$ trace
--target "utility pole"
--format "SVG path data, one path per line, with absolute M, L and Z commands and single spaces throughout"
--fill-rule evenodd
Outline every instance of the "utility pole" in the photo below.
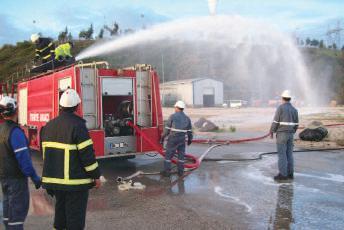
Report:
M 334 43 L 340 49 L 342 47 L 341 44 L 341 32 L 343 29 L 340 24 L 341 24 L 339 19 L 336 26 L 334 29 L 330 29 L 330 26 L 328 26 L 328 29 L 326 34 L 327 38 L 327 47 L 332 46 Z

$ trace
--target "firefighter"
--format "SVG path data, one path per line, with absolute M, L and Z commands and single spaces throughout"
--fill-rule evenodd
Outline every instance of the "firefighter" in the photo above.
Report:
M 59 102 L 61 109 L 60 115 L 46 124 L 41 131 L 41 146 L 44 160 L 43 167 L 42 186 L 46 189 L 48 194 L 56 197 L 54 225 L 55 229 L 84 229 L 89 190 L 93 187 L 100 188 L 101 184 L 99 167 L 95 157 L 92 140 L 91 140 L 84 120 L 75 114 L 77 108 L 81 101 L 79 96 L 75 90 L 71 89 L 67 89 L 62 95 Z
M 187 135 L 187 143 L 189 146 L 192 142 L 193 135 L 192 134 L 192 127 L 190 118 L 184 113 L 185 105 L 184 101 L 177 101 L 175 105 L 175 113 L 170 116 L 168 120 L 163 134 L 160 140 L 160 143 L 163 144 L 165 138 L 168 136 L 168 139 L 166 147 L 166 152 L 164 164 L 164 171 L 161 172 L 163 176 L 169 177 L 171 173 L 171 160 L 176 152 L 178 155 L 178 162 L 177 166 L 178 170 L 178 175 L 182 176 L 184 172 L 184 167 L 185 145 L 185 139 Z
M 294 168 L 293 151 L 293 137 L 298 128 L 298 111 L 294 108 L 290 102 L 291 100 L 291 95 L 289 90 L 285 90 L 281 95 L 282 99 L 282 104 L 278 107 L 274 117 L 274 120 L 271 126 L 270 133 L 272 139 L 273 137 L 273 133 L 276 133 L 276 138 L 278 157 L 278 165 L 279 173 L 273 178 L 276 180 L 282 180 L 293 179 Z
M 15 99 L 5 96 L 0 100 L 0 113 L 5 121 L 0 124 L 0 179 L 3 195 L 3 221 L 6 229 L 23 229 L 23 225 L 29 210 L 29 190 L 27 177 L 30 177 L 38 190 L 41 185 L 41 178 L 37 175 L 32 163 L 29 151 L 28 143 L 23 130 L 17 125 L 17 108 Z
M 54 44 L 52 39 L 48 38 L 41 37 L 39 34 L 32 34 L 31 37 L 31 41 L 36 45 L 35 54 L 35 59 L 36 61 L 40 59 L 41 59 L 42 63 L 46 63 L 46 62 L 54 60 L 55 45 Z
M 73 46 L 72 42 L 66 42 L 68 43 L 60 44 L 60 45 L 56 47 L 55 52 L 55 59 L 59 61 L 65 60 L 69 60 L 73 59 L 73 55 L 71 53 L 71 49 Z

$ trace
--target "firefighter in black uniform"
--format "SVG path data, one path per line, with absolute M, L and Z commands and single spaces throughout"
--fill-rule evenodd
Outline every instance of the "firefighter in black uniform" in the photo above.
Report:
M 50 38 L 46 38 L 42 37 L 38 34 L 32 34 L 31 37 L 31 41 L 36 45 L 35 54 L 35 60 L 41 59 L 42 63 L 46 63 L 46 62 L 54 60 L 55 54 L 55 46 L 52 39 Z
M 98 164 L 96 160 L 93 148 L 93 144 L 86 127 L 85 121 L 74 113 L 81 101 L 79 96 L 75 90 L 71 89 L 67 89 L 62 95 L 60 101 L 61 111 L 60 115 L 46 124 L 41 131 L 41 146 L 44 160 L 42 180 L 42 187 L 46 189 L 49 194 L 56 197 L 54 225 L 55 229 L 71 229 L 75 230 L 84 229 L 88 196 L 88 191 L 93 187 L 99 188 L 101 185 L 100 176 L 101 176 Z

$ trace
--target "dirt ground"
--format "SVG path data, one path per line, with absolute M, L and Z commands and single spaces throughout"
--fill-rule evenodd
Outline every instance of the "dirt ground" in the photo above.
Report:
M 229 139 L 237 137 L 239 138 L 246 137 L 245 133 L 256 134 L 263 134 L 268 133 L 276 108 L 257 108 L 249 107 L 236 109 L 232 108 L 186 108 L 185 113 L 191 118 L 192 123 L 196 122 L 199 118 L 203 117 L 215 123 L 219 127 L 219 131 L 213 132 L 202 132 L 194 131 L 197 136 L 207 138 L 215 138 L 228 137 Z M 335 124 L 344 124 L 344 107 L 323 107 L 313 108 L 307 107 L 305 108 L 298 108 L 300 123 L 300 127 L 306 127 L 313 121 L 321 121 L 324 125 Z M 298 133 L 302 130 L 299 130 L 295 136 L 295 142 L 297 147 L 314 148 L 333 148 L 340 147 L 339 144 L 344 141 L 344 125 L 342 126 L 328 127 L 329 134 L 322 142 L 307 142 L 299 140 Z M 174 108 L 163 108 L 163 115 L 165 120 L 174 112 Z

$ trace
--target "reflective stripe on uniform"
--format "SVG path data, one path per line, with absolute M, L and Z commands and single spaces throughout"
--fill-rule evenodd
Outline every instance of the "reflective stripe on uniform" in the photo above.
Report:
M 23 222 L 16 222 L 10 223 L 9 221 L 8 225 L 12 226 L 17 225 L 22 225 L 25 223 Z
M 178 129 L 170 127 L 165 127 L 165 128 L 170 130 L 173 131 L 177 132 L 181 132 L 185 133 L 189 131 L 193 131 L 191 130 L 186 130 Z
M 44 57 L 41 59 L 47 59 L 52 56 L 50 55 L 52 54 L 49 54 Z
M 272 121 L 275 123 L 279 123 L 277 124 L 283 125 L 292 126 L 299 125 L 299 123 L 289 122 L 282 122 Z
M 84 169 L 88 172 L 95 170 L 98 166 L 98 162 L 97 162 L 89 166 L 84 167 L 86 168 Z
M 49 45 L 41 49 L 36 49 L 36 51 L 42 52 L 46 50 L 48 48 L 52 46 L 54 44 L 51 42 L 48 44 Z
M 171 162 L 171 160 L 165 160 L 165 162 Z
M 67 144 L 56 142 L 42 142 L 42 147 L 47 147 L 60 149 L 77 150 L 77 145 L 73 144 Z
M 76 185 L 87 184 L 92 183 L 92 179 L 67 179 L 55 178 L 43 177 L 42 180 L 43 183 L 63 184 L 64 185 Z
M 47 183 L 59 184 L 68 185 L 75 185 L 88 184 L 92 182 L 92 179 L 70 179 L 69 170 L 70 172 L 70 151 L 72 150 L 76 150 L 84 148 L 94 143 L 92 141 L 91 139 L 88 140 L 83 142 L 78 145 L 72 144 L 67 144 L 56 142 L 42 142 L 43 154 L 43 160 L 45 157 L 45 152 L 46 148 L 51 148 L 60 149 L 64 150 L 64 177 L 63 179 L 59 178 L 55 178 L 45 177 L 42 178 L 42 182 Z M 93 164 L 85 168 L 86 172 L 88 167 L 91 168 L 96 167 L 93 169 L 88 170 L 91 171 L 98 167 L 98 163 L 95 164 L 97 165 Z
M 80 150 L 87 147 L 88 146 L 93 144 L 93 141 L 90 139 L 87 140 L 77 145 L 77 148 Z
M 14 150 L 15 153 L 28 149 L 27 147 L 24 147 Z

